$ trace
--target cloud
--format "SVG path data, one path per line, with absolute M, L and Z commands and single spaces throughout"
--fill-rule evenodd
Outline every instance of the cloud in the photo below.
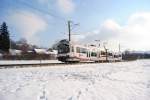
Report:
M 57 2 L 58 6 L 63 13 L 70 13 L 74 11 L 75 7 L 75 5 L 73 1 L 71 0 L 57 0 Z
M 46 30 L 47 25 L 46 21 L 39 16 L 31 12 L 25 11 L 16 11 L 18 12 L 11 13 L 9 17 L 8 18 L 9 21 L 16 30 L 19 31 L 19 32 L 22 36 L 23 37 L 27 39 L 28 41 L 29 42 L 34 44 L 38 44 L 39 42 L 39 38 L 41 37 L 38 37 L 38 34 L 43 31 Z
M 109 19 L 105 21 L 100 25 L 99 29 L 89 32 L 83 34 L 83 32 L 82 34 L 83 36 L 82 37 L 83 39 L 84 37 L 83 42 L 92 42 L 96 40 L 99 40 L 104 41 L 112 38 L 113 37 L 117 36 L 119 34 L 117 34 L 120 30 L 121 29 L 120 25 L 115 22 L 114 20 Z
M 120 25 L 115 21 L 111 19 L 104 21 L 103 24 L 101 24 L 100 28 L 96 30 L 96 33 L 92 32 L 90 33 L 92 34 L 84 34 L 84 39 L 81 41 L 88 42 L 93 41 L 100 38 L 101 42 L 107 41 L 109 45 L 110 48 L 115 49 L 118 45 L 120 43 L 122 47 L 122 49 L 141 50 L 150 50 L 150 16 L 150 12 L 139 12 L 134 14 L 133 14 L 130 16 L 129 17 L 126 22 L 128 22 L 124 25 Z

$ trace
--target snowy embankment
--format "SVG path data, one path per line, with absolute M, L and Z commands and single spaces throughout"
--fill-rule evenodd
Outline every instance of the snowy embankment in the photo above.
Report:
M 0 69 L 0 100 L 149 100 L 150 96 L 150 60 L 137 60 L 139 61 L 127 62 L 111 63 L 107 63 L 84 65 L 77 65 L 61 66 L 49 67 L 45 67 L 33 68 L 35 67 L 27 68 L 20 68 L 4 69 Z
M 0 60 L 0 65 L 4 65 L 13 64 L 33 64 L 46 63 L 63 63 L 57 60 Z

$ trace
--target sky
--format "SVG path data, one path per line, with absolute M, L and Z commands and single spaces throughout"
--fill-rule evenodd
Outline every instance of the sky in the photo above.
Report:
M 7 23 L 10 34 L 10 38 L 16 41 L 24 37 L 29 43 L 38 45 L 42 47 L 46 47 L 48 48 L 52 46 L 56 42 L 60 40 L 68 37 L 68 32 L 67 21 L 70 20 L 73 22 L 71 24 L 72 28 L 71 34 L 72 41 L 76 41 L 78 43 L 90 44 L 94 43 L 103 45 L 104 44 L 109 48 L 113 50 L 118 49 L 118 45 L 120 44 L 121 50 L 133 50 L 146 51 L 150 51 L 150 10 L 150 0 L 1 0 L 0 7 L 0 23 L 5 22 Z M 94 40 L 100 40 L 99 43 Z

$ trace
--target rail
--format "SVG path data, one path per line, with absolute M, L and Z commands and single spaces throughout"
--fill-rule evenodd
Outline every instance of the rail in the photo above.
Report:
M 73 63 L 65 63 L 61 62 L 63 63 L 36 63 L 22 64 L 0 64 L 0 69 L 9 68 L 18 68 L 31 67 L 37 67 L 48 66 L 46 67 L 51 66 L 63 66 L 66 65 L 64 66 L 73 65 L 77 65 L 86 64 L 90 64 L 103 63 L 109 63 L 107 62 L 87 62 Z M 112 61 L 111 63 L 113 63 Z

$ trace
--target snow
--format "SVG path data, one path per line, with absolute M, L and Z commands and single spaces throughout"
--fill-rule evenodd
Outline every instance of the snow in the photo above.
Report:
M 77 65 L 61 66 L 45 67 L 40 67 L 20 68 L 0 69 L 0 100 L 149 100 L 150 96 L 150 60 L 139 60 L 130 62 L 106 63 L 95 64 Z

